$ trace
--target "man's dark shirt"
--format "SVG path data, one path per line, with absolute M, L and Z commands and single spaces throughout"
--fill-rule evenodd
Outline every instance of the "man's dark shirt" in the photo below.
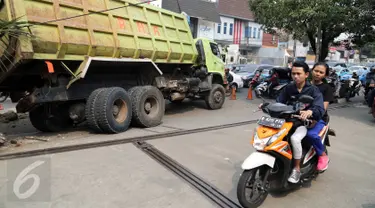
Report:
M 298 98 L 302 95 L 308 95 L 314 98 L 313 104 L 309 106 L 307 110 L 311 110 L 313 112 L 312 115 L 313 120 L 314 120 L 318 121 L 322 119 L 325 112 L 324 108 L 323 97 L 322 93 L 319 91 L 318 87 L 315 86 L 308 82 L 306 82 L 306 83 L 301 92 L 302 93 L 299 92 L 295 83 L 296 82 L 291 82 L 285 87 L 276 100 L 276 102 L 281 103 L 287 104 L 290 100 L 291 102 L 291 97 L 294 96 L 298 101 Z
M 330 102 L 334 100 L 334 97 L 332 88 L 329 84 L 323 83 L 322 84 L 316 85 L 315 86 L 319 89 L 323 96 L 323 102 Z M 325 115 L 324 113 L 322 120 L 324 121 L 327 121 L 328 117 L 327 111 L 325 111 Z
M 371 80 L 375 80 L 375 73 L 371 72 L 370 72 L 366 74 L 366 84 L 370 84 Z

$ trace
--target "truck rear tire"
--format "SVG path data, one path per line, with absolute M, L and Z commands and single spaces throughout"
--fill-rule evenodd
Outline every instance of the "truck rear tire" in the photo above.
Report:
M 62 105 L 60 106 L 52 106 L 52 104 L 45 104 L 38 106 L 29 112 L 29 118 L 32 125 L 38 130 L 44 132 L 58 132 L 66 129 L 67 128 L 72 126 L 73 122 L 70 118 L 67 106 Z
M 156 87 L 152 86 L 143 86 L 138 88 L 135 88 L 131 95 L 132 101 L 132 109 L 133 119 L 132 121 L 135 126 L 144 127 L 148 128 L 156 126 L 162 124 L 162 119 L 164 115 L 165 109 L 165 101 L 163 95 Z
M 87 126 L 95 132 L 99 133 L 103 132 L 101 128 L 99 126 L 97 122 L 97 118 L 95 116 L 95 103 L 97 102 L 99 95 L 105 88 L 101 88 L 94 90 L 90 95 L 86 102 L 85 111 L 85 115 L 87 122 Z
M 211 89 L 208 95 L 205 96 L 205 101 L 208 108 L 209 109 L 214 110 L 219 109 L 223 106 L 225 99 L 225 89 L 222 85 L 218 84 L 213 84 Z
M 131 101 L 130 97 L 127 92 L 123 88 L 117 87 L 110 88 L 106 88 L 101 92 L 98 95 L 97 101 L 94 103 L 95 107 L 94 112 L 97 123 L 101 130 L 105 133 L 118 133 L 126 131 L 129 127 L 132 118 Z

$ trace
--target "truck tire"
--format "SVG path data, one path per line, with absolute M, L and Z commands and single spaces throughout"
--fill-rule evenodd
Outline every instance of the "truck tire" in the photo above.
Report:
M 95 104 L 97 101 L 100 93 L 106 89 L 104 88 L 101 88 L 94 90 L 90 95 L 86 102 L 85 111 L 85 115 L 88 127 L 95 132 L 99 133 L 103 132 L 101 128 L 99 126 L 97 122 L 97 118 L 95 116 Z
M 224 103 L 225 99 L 225 89 L 222 85 L 218 84 L 213 84 L 211 89 L 208 95 L 205 96 L 205 101 L 208 108 L 209 109 L 213 110 L 220 109 Z
M 162 124 L 162 119 L 164 115 L 165 109 L 165 101 L 163 95 L 156 87 L 152 86 L 142 86 L 142 87 L 135 89 L 132 94 L 132 110 L 133 118 L 132 123 L 136 126 L 150 128 L 148 127 L 152 127 Z
M 73 122 L 70 118 L 67 106 L 62 105 L 57 107 L 53 106 L 52 108 L 48 109 L 51 106 L 47 106 L 50 104 L 46 104 L 38 106 L 29 112 L 29 118 L 32 125 L 38 130 L 44 132 L 58 132 L 66 129 L 67 128 L 72 126 Z
M 130 88 L 128 91 L 128 93 L 132 99 L 132 93 L 133 95 L 134 91 L 140 88 L 142 88 L 142 86 L 137 86 Z
M 117 87 L 110 88 L 106 88 L 98 94 L 97 102 L 94 102 L 95 107 L 94 109 L 95 119 L 102 132 L 107 133 L 118 133 L 126 131 L 129 127 L 132 118 L 131 101 L 130 97 L 127 92 L 123 88 Z

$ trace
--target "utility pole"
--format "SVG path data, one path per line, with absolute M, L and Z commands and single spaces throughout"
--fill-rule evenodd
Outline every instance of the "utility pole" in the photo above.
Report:
M 319 22 L 318 27 L 317 41 L 316 44 L 316 53 L 315 62 L 319 62 L 321 53 L 321 43 L 322 35 L 321 26 L 321 22 Z
M 293 58 L 295 62 L 296 56 L 296 52 L 297 44 L 297 40 L 294 39 L 293 52 Z

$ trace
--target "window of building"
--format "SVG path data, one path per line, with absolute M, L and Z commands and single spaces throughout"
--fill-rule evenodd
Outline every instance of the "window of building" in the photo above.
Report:
M 227 30 L 227 23 L 224 23 L 223 34 L 226 34 Z
M 261 35 L 261 31 L 262 30 L 258 29 L 258 38 L 259 40 Z
M 249 38 L 250 37 L 249 32 L 250 27 L 246 26 L 245 29 L 245 38 Z
M 221 24 L 218 24 L 217 27 L 217 33 L 220 34 L 221 32 Z
M 254 28 L 253 33 L 253 38 L 256 38 L 257 32 L 257 28 Z
M 230 35 L 234 34 L 233 33 L 233 23 L 230 23 L 229 34 Z

